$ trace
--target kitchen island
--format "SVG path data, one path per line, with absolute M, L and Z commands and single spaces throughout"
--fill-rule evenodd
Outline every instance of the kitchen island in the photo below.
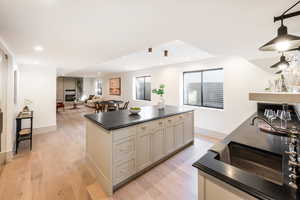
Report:
M 206 154 L 192 165 L 198 169 L 198 200 L 228 199 L 233 200 L 250 199 L 281 200 L 300 199 L 299 192 L 293 188 L 289 186 L 289 172 L 288 157 L 284 152 L 288 150 L 287 137 L 282 136 L 261 131 L 257 126 L 252 126 L 251 122 L 256 113 L 243 123 L 227 137 L 221 142 L 212 147 Z M 292 120 L 290 125 L 300 128 L 300 124 L 296 115 L 292 115 Z M 257 115 L 263 116 L 263 111 L 258 111 Z
M 115 190 L 162 162 L 181 150 L 194 143 L 194 114 L 193 110 L 174 106 L 167 106 L 163 109 L 159 109 L 155 106 L 141 107 L 141 112 L 137 115 L 131 115 L 128 110 L 122 110 L 118 111 L 85 115 L 86 119 L 86 158 L 89 165 L 97 175 L 97 181 L 103 188 L 108 195 L 112 195 Z

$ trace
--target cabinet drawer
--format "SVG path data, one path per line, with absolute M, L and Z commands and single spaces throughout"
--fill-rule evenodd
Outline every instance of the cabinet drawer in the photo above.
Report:
M 153 131 L 157 130 L 162 129 L 165 127 L 165 120 L 156 120 L 152 122 L 151 121 L 151 126 Z
M 185 115 L 186 114 L 179 114 L 181 115 L 177 115 L 173 117 L 175 122 L 176 123 L 180 123 L 184 121 Z
M 169 117 L 165 119 L 165 125 L 166 127 L 173 126 L 175 122 L 176 121 L 174 117 Z
M 185 119 L 192 119 L 193 117 L 193 112 L 187 112 L 189 113 L 185 113 L 184 116 Z
M 136 169 L 135 164 L 135 159 L 133 158 L 115 165 L 114 172 L 113 178 L 114 177 L 113 183 L 116 184 L 117 184 L 124 180 L 130 176 L 135 173 Z
M 118 141 L 118 140 L 132 136 L 135 136 L 136 132 L 136 128 L 135 126 L 131 126 L 131 127 L 124 128 L 116 130 L 115 130 L 112 132 L 113 136 L 113 141 Z
M 114 162 L 118 162 L 127 160 L 131 157 L 135 155 L 135 148 L 136 144 L 135 140 L 135 136 L 131 136 L 114 142 L 113 147 L 113 152 Z
M 152 123 L 150 122 L 145 122 L 147 123 L 143 123 L 137 126 L 136 131 L 137 129 L 137 134 L 146 134 L 150 132 L 151 132 L 152 127 Z

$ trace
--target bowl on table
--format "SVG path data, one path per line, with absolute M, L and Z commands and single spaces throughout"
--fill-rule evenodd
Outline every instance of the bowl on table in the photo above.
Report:
M 131 107 L 129 110 L 130 113 L 136 115 L 141 111 L 141 108 L 139 107 Z

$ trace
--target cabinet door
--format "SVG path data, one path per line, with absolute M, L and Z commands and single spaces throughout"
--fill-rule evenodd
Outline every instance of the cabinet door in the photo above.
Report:
M 135 173 L 135 159 L 133 158 L 126 161 L 116 164 L 115 163 L 113 180 L 114 184 L 117 184 L 129 177 L 133 174 Z
M 187 113 L 185 118 L 184 119 L 184 144 L 186 144 L 190 142 L 194 139 L 194 130 L 193 113 L 191 112 L 189 113 Z
M 136 159 L 137 165 L 137 169 L 138 171 L 143 169 L 151 164 L 151 132 L 146 131 L 144 132 L 138 132 L 137 135 L 137 144 L 136 155 L 137 161 Z
M 128 160 L 128 158 L 136 156 L 135 155 L 135 136 L 131 136 L 131 137 L 124 138 L 120 140 L 114 142 L 113 147 L 114 162 L 117 162 L 124 161 Z
M 154 162 L 160 160 L 164 155 L 164 129 L 157 129 L 159 130 L 155 130 L 152 134 L 152 143 L 151 141 L 152 149 L 151 147 L 152 153 L 152 161 Z
M 165 130 L 165 152 L 167 155 L 173 152 L 174 148 L 174 127 L 172 126 L 167 126 Z
M 183 146 L 184 130 L 184 124 L 182 121 L 181 123 L 175 124 L 174 127 L 174 143 L 175 149 L 177 149 Z

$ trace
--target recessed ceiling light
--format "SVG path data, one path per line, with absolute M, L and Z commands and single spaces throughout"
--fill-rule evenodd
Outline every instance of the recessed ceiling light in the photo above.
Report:
M 36 45 L 38 46 L 34 46 L 34 50 L 40 52 L 44 50 L 44 48 L 40 45 Z

